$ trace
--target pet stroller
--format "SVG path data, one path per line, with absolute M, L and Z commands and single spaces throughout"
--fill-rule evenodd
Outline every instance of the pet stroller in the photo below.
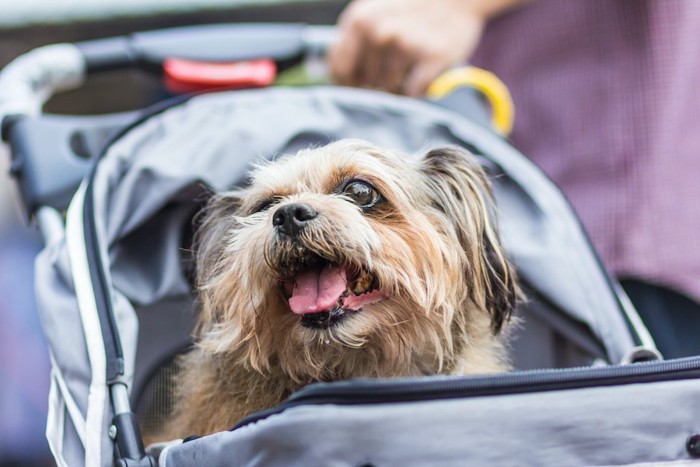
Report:
M 170 467 L 188 465 L 602 465 L 691 460 L 700 457 L 700 357 L 660 362 L 651 339 L 632 308 L 605 273 L 573 213 L 556 187 L 491 127 L 478 93 L 469 88 L 454 88 L 435 101 L 414 100 L 370 91 L 321 86 L 223 91 L 176 99 L 145 111 L 86 117 L 42 115 L 42 106 L 52 93 L 77 86 L 90 74 L 131 66 L 158 73 L 175 58 L 211 63 L 270 58 L 282 70 L 323 48 L 328 30 L 316 27 L 266 24 L 192 27 L 37 49 L 11 63 L 0 76 L 0 100 L 3 136 L 12 151 L 12 174 L 17 178 L 28 217 L 36 222 L 47 244 L 37 260 L 36 285 L 42 322 L 51 351 L 52 375 L 47 436 L 58 465 L 158 465 Z M 511 348 L 517 372 L 495 376 L 439 377 L 318 383 L 297 392 L 283 404 L 244 419 L 234 430 L 173 442 L 145 453 L 141 439 L 167 410 L 167 385 L 173 356 L 188 347 L 194 311 L 188 250 L 192 236 L 192 219 L 209 194 L 242 183 L 251 161 L 346 137 L 358 137 L 412 154 L 445 143 L 464 146 L 478 156 L 493 182 L 504 243 L 523 280 L 528 297 Z M 185 60 L 185 82 L 202 69 Z

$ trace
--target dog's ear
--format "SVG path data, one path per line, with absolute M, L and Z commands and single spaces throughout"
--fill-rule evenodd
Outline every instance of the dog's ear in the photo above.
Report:
M 441 211 L 450 221 L 467 258 L 465 276 L 468 282 L 470 297 L 476 304 L 488 310 L 492 317 L 492 328 L 494 333 L 499 332 L 503 324 L 510 316 L 515 307 L 519 295 L 515 271 L 506 258 L 497 231 L 495 206 L 490 185 L 483 170 L 474 156 L 464 149 L 457 147 L 447 147 L 432 150 L 426 154 L 422 162 L 422 170 L 425 175 L 429 194 L 435 207 Z
M 193 243 L 193 249 L 195 256 L 195 278 L 196 286 L 200 288 L 209 283 L 211 278 L 219 274 L 220 261 L 227 244 L 227 238 L 235 227 L 236 217 L 242 205 L 242 192 L 230 191 L 212 195 L 206 205 L 195 217 L 193 221 L 195 231 Z M 200 322 L 214 320 L 215 316 L 203 316 Z M 201 312 L 205 314 L 214 312 L 204 305 Z

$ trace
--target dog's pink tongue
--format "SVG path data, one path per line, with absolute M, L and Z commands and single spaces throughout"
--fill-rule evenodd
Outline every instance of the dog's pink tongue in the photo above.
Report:
M 289 299 L 289 304 L 292 311 L 297 314 L 304 314 L 321 312 L 329 308 L 335 304 L 346 289 L 347 285 L 346 271 L 343 267 L 329 265 L 322 269 L 314 269 L 302 272 L 294 278 L 295 284 L 292 295 Z

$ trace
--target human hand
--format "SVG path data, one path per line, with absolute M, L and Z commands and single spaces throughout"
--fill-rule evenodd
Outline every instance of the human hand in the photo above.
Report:
M 423 96 L 430 83 L 444 71 L 465 61 L 475 49 L 481 37 L 486 20 L 491 12 L 482 7 L 481 3 L 501 3 L 489 0 L 485 2 L 470 0 L 356 0 L 348 6 L 339 19 L 338 24 L 340 37 L 336 45 L 329 50 L 328 58 L 331 77 L 339 84 L 371 88 L 418 97 Z

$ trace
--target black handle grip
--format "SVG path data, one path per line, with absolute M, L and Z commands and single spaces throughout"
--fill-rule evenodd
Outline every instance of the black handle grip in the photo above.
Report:
M 82 52 L 86 60 L 88 73 L 133 67 L 137 67 L 159 71 L 166 58 L 178 58 L 209 62 L 229 62 L 265 58 L 273 59 L 282 70 L 302 61 L 305 50 L 303 35 L 305 25 L 297 23 L 248 23 L 193 26 L 167 29 L 137 33 L 127 36 L 81 42 L 76 45 Z

